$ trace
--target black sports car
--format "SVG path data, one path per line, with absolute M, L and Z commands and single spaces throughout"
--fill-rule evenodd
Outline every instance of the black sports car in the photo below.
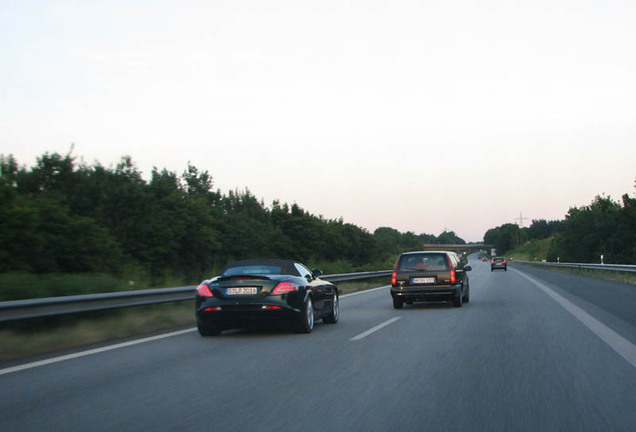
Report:
M 229 263 L 220 271 L 220 275 L 202 282 L 196 289 L 196 320 L 199 333 L 203 336 L 219 335 L 222 330 L 247 327 L 259 327 L 269 325 L 281 325 L 291 326 L 298 333 L 311 333 L 316 319 L 323 319 L 324 323 L 335 324 L 339 318 L 339 303 L 337 286 L 318 277 L 323 273 L 318 270 L 311 271 L 301 263 L 292 260 L 276 259 L 248 259 Z

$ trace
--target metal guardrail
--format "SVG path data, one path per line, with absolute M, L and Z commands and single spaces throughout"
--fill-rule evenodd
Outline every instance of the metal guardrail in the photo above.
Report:
M 354 273 L 350 273 L 327 275 L 323 275 L 319 278 L 334 282 L 342 282 L 355 280 L 368 279 L 379 277 L 391 276 L 393 270 L 383 270 L 379 271 L 362 272 Z
M 31 318 L 35 318 L 84 312 L 122 308 L 145 305 L 193 300 L 196 286 L 187 286 L 183 287 L 141 290 L 83 295 L 54 297 L 26 300 L 0 302 L 0 322 Z M 390 276 L 391 270 L 381 271 L 363 272 L 342 274 L 324 275 L 320 278 L 334 282 L 341 282 L 379 277 Z
M 549 262 L 529 261 L 515 260 L 511 262 L 531 265 L 573 269 L 582 270 L 591 270 L 610 271 L 619 272 L 636 273 L 636 265 L 599 264 L 579 263 L 561 263 Z

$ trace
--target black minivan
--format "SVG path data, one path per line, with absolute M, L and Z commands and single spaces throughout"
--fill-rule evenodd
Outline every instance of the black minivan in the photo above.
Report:
M 391 281 L 391 293 L 394 309 L 401 309 L 404 303 L 409 304 L 416 302 L 439 301 L 452 301 L 455 307 L 461 307 L 464 302 L 468 304 L 470 295 L 468 277 L 467 272 L 471 270 L 470 265 L 464 265 L 463 261 L 455 252 L 445 251 L 419 251 L 403 253 L 397 258 L 393 271 Z

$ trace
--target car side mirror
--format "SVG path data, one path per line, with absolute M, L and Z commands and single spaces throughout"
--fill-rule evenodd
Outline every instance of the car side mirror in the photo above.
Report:
M 318 269 L 314 269 L 312 272 L 314 278 L 319 278 L 323 273 L 322 271 Z
M 468 265 L 464 267 L 464 270 L 467 271 L 471 271 L 472 269 L 472 267 Z

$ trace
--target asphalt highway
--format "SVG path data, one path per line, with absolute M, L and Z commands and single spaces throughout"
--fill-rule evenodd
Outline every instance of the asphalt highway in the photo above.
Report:
M 0 431 L 132 431 L 155 430 L 270 431 L 636 431 L 636 287 L 522 266 L 509 266 L 508 271 L 491 272 L 488 262 L 471 261 L 470 302 L 459 309 L 449 304 L 418 304 L 394 311 L 387 286 L 341 298 L 341 321 L 335 325 L 318 324 L 309 336 L 279 331 L 230 331 L 218 337 L 203 338 L 193 329 L 87 350 L 63 357 L 0 367 Z

